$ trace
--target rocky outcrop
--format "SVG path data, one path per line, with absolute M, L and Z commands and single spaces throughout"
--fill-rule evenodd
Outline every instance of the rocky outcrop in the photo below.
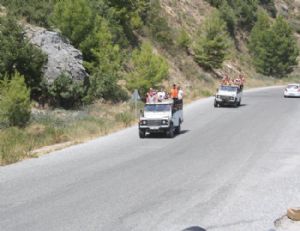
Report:
M 82 54 L 79 50 L 74 48 L 67 39 L 63 38 L 59 33 L 47 30 L 43 28 L 39 27 L 26 25 L 24 26 L 26 35 L 31 43 L 39 47 L 48 57 L 48 61 L 44 67 L 43 71 L 45 79 L 50 83 L 54 81 L 57 77 L 63 73 L 70 75 L 73 80 L 79 81 L 83 81 L 88 75 L 88 74 L 83 66 L 83 61 Z

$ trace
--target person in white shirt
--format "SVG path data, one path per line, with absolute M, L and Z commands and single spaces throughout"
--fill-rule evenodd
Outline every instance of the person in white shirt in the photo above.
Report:
M 178 88 L 178 100 L 183 100 L 184 94 L 184 93 L 181 87 L 179 85 Z
M 161 89 L 157 94 L 158 98 L 158 102 L 159 100 L 160 102 L 164 100 L 165 98 L 166 100 L 166 94 L 164 90 L 163 89 L 162 87 Z

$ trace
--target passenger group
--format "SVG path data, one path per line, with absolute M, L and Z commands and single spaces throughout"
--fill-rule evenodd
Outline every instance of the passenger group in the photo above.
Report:
M 181 87 L 176 85 L 177 84 L 173 84 L 172 88 L 171 88 L 170 92 L 166 92 L 163 87 L 158 91 L 152 88 L 150 88 L 146 95 L 146 101 L 147 103 L 151 103 L 162 102 L 163 100 L 172 99 L 175 101 L 180 101 L 182 102 L 184 95 L 184 93 Z

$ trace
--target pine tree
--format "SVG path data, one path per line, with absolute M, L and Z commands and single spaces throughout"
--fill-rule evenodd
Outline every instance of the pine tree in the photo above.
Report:
M 0 123 L 5 124 L 9 126 L 17 126 L 21 127 L 26 125 L 30 118 L 31 111 L 30 110 L 30 92 L 26 85 L 24 80 L 24 76 L 20 75 L 19 73 L 15 72 L 10 81 L 7 75 L 0 83 Z
M 13 17 L 0 17 L 0 80 L 2 80 L 6 73 L 9 77 L 15 74 L 15 71 L 19 72 L 20 74 L 24 76 L 26 84 L 31 90 L 32 96 L 38 94 L 40 84 L 42 80 L 42 68 L 46 60 L 46 56 L 42 52 L 42 51 L 33 45 L 27 40 L 21 27 Z
M 121 77 L 120 75 L 122 67 L 122 58 L 119 46 L 117 44 L 113 44 L 113 37 L 109 30 L 109 27 L 107 21 L 99 16 L 98 16 L 96 20 L 97 24 L 97 28 L 94 28 L 94 30 L 81 45 L 82 50 L 89 61 L 85 63 L 86 67 L 91 74 L 90 81 L 90 86 L 88 94 L 89 100 L 92 100 L 96 98 L 103 98 L 107 100 L 112 100 L 116 101 L 125 99 L 126 95 L 118 85 L 118 81 Z
M 290 27 L 283 17 L 278 17 L 272 25 L 268 18 L 267 14 L 261 12 L 258 17 L 258 21 L 251 32 L 250 39 L 249 47 L 252 54 L 254 64 L 258 72 L 266 75 L 273 76 L 282 77 L 289 73 L 293 71 L 293 66 L 297 64 L 297 58 L 299 54 L 299 49 L 296 40 Z
M 158 87 L 158 84 L 168 76 L 168 70 L 169 68 L 167 63 L 164 58 L 158 55 L 154 54 L 151 45 L 147 43 L 142 44 L 140 51 L 137 49 L 133 51 L 131 61 L 132 69 L 129 73 L 127 77 L 127 86 L 129 90 L 138 89 L 141 95 L 145 95 L 147 91 L 150 87 Z
M 55 26 L 57 26 L 61 31 L 63 35 L 70 39 L 73 45 L 78 48 L 80 45 L 80 43 L 84 41 L 87 35 L 92 29 L 94 15 L 88 0 L 65 0 L 63 1 L 59 1 L 56 3 L 52 17 L 52 20 Z
M 217 12 L 215 12 L 205 21 L 204 26 L 200 32 L 199 38 L 196 42 L 194 47 L 195 57 L 196 62 L 205 68 L 210 69 L 216 68 L 220 68 L 228 53 L 228 49 L 230 44 L 230 42 L 226 28 L 225 22 L 220 18 L 220 14 Z
M 237 18 L 233 9 L 227 2 L 228 1 L 223 1 L 219 8 L 220 13 L 220 17 L 226 22 L 227 28 L 231 36 L 234 36 L 235 34 L 236 27 L 237 23 Z

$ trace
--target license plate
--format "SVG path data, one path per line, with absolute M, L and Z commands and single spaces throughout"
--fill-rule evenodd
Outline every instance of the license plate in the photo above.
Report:
M 159 127 L 157 126 L 153 126 L 155 127 L 150 127 L 150 130 L 159 130 Z

